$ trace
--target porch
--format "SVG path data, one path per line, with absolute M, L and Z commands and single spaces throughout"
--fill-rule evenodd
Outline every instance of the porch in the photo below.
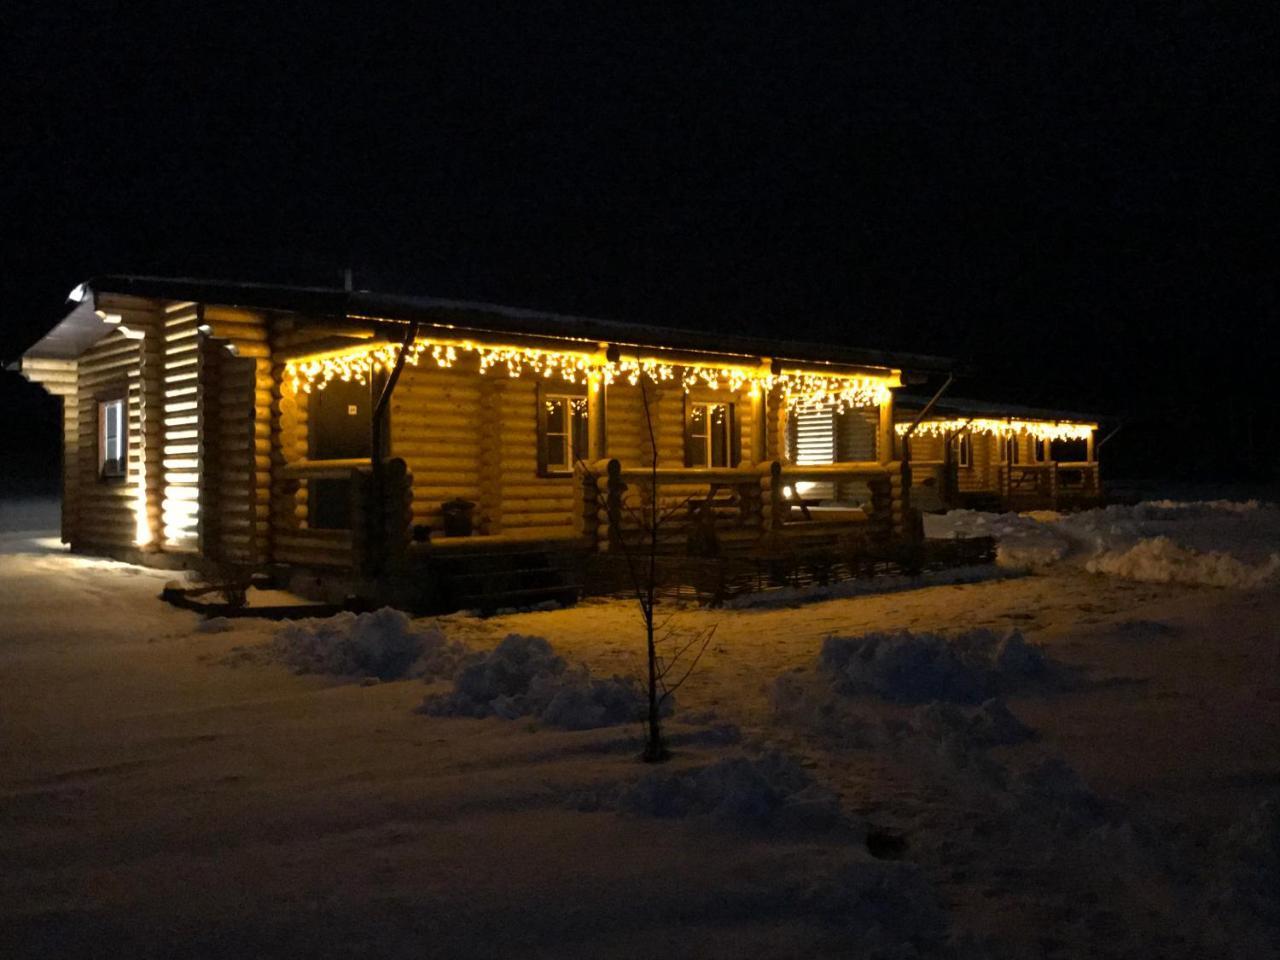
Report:
M 612 593 L 624 586 L 623 565 L 653 545 L 653 508 L 658 511 L 656 546 L 663 589 L 692 589 L 700 595 L 722 596 L 726 582 L 749 575 L 782 583 L 800 575 L 812 578 L 870 575 L 886 563 L 907 563 L 899 554 L 916 538 L 909 508 L 909 479 L 904 463 L 854 463 L 791 465 L 776 461 L 734 468 L 651 468 L 610 459 L 579 465 L 573 477 L 578 520 L 559 538 L 511 533 L 432 536 L 413 522 L 414 477 L 402 459 L 383 462 L 377 482 L 369 460 L 300 461 L 281 468 L 281 482 L 291 503 L 306 501 L 306 485 L 318 480 L 348 480 L 351 528 L 330 531 L 301 526 L 274 540 L 274 560 L 287 566 L 328 571 L 326 578 L 356 591 L 383 577 L 400 600 L 420 608 L 495 608 L 574 599 L 584 593 Z M 796 491 L 820 483 L 835 489 L 862 488 L 866 496 L 835 503 L 808 501 Z
M 958 508 L 1013 510 L 1051 509 L 1056 510 L 1088 508 L 1102 504 L 1102 492 L 1098 461 L 1044 461 L 1027 464 L 994 464 L 993 483 L 984 488 L 965 487 L 960 478 L 960 468 L 954 461 L 930 460 L 910 462 L 913 481 L 912 502 L 921 510 L 929 512 Z

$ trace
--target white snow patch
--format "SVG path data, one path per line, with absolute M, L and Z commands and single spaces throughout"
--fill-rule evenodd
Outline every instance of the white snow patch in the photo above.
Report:
M 850 695 L 870 694 L 895 702 L 920 703 L 935 700 L 977 704 L 998 692 L 1006 691 L 1044 674 L 1049 663 L 1039 647 L 1028 644 L 1019 631 L 1013 630 L 1001 636 L 982 628 L 950 636 L 906 631 L 876 632 L 850 637 L 828 636 L 823 645 L 819 660 L 820 669 L 832 679 L 838 692 Z
M 1042 511 L 1019 514 L 994 514 L 963 510 L 925 517 L 926 536 L 933 538 L 991 536 L 997 539 L 997 564 L 1005 568 L 1033 570 L 1064 562 L 1093 572 L 1134 580 L 1251 589 L 1280 584 L 1280 508 L 1259 502 L 1206 501 L 1200 502 L 1148 501 L 1132 506 L 1112 506 L 1071 514 Z
M 509 634 L 489 653 L 472 655 L 456 674 L 452 691 L 427 695 L 418 711 L 432 716 L 499 717 L 508 720 L 530 715 L 549 725 L 566 729 L 583 730 L 640 720 L 647 703 L 638 683 L 628 678 L 594 679 L 584 665 L 571 670 L 543 637 Z M 666 714 L 673 708 L 668 697 Z
M 699 770 L 671 773 L 661 770 L 652 771 L 624 790 L 618 801 L 620 809 L 634 814 L 663 818 L 706 817 L 728 826 L 769 826 L 781 829 L 829 829 L 841 819 L 837 796 L 814 781 L 793 757 L 776 750 L 767 750 L 757 757 L 729 756 Z
M 451 676 L 466 651 L 460 643 L 448 640 L 437 628 L 414 624 L 406 614 L 388 606 L 377 611 L 359 614 L 344 612 L 328 618 L 312 618 L 284 622 L 271 643 L 272 655 L 298 672 L 354 677 L 373 677 L 390 680 L 413 676 Z
M 196 632 L 203 633 L 217 633 L 232 632 L 234 629 L 234 623 L 227 617 L 218 616 L 201 619 L 195 628 Z

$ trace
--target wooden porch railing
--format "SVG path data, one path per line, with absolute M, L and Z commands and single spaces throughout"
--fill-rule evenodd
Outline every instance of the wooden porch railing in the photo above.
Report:
M 750 543 L 800 524 L 820 525 L 794 493 L 797 485 L 807 482 L 864 482 L 870 490 L 870 502 L 866 508 L 868 534 L 881 541 L 907 535 L 910 479 L 905 463 L 845 463 L 814 465 L 793 465 L 772 461 L 748 467 L 714 469 L 631 466 L 612 459 L 580 465 L 576 472 L 579 488 L 583 536 L 599 551 L 619 549 L 629 537 L 644 536 L 655 501 L 667 535 L 682 538 L 693 534 L 700 523 L 712 526 L 718 539 Z
M 349 535 L 350 551 L 349 564 L 360 571 L 380 569 L 384 562 L 394 563 L 404 556 L 411 538 L 412 516 L 412 477 L 403 458 L 392 458 L 384 462 L 383 473 L 384 492 L 380 498 L 382 517 L 370 516 L 373 499 L 371 463 L 365 458 L 296 461 L 279 468 L 279 475 L 285 482 L 328 479 L 349 480 L 349 504 L 351 523 Z M 299 529 L 290 532 L 289 537 L 305 548 L 308 540 L 314 539 L 317 550 L 332 552 L 336 531 Z

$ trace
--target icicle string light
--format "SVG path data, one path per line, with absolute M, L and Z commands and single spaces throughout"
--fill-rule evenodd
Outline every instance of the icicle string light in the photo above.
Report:
M 426 363 L 442 368 L 453 367 L 461 353 L 476 354 L 480 374 L 499 373 L 516 379 L 527 372 L 543 378 L 583 384 L 593 375 L 606 385 L 623 381 L 635 387 L 643 377 L 653 384 L 678 383 L 686 393 L 696 388 L 737 393 L 750 386 L 768 392 L 777 386 L 788 405 L 802 409 L 832 408 L 840 412 L 853 407 L 881 406 L 890 396 L 890 388 L 898 383 L 896 375 L 856 375 L 798 371 L 768 372 L 760 368 L 708 363 L 673 363 L 647 357 L 623 357 L 613 362 L 596 353 L 561 351 L 527 347 L 495 347 L 468 341 L 446 342 L 418 340 L 406 349 L 405 363 L 415 366 Z M 296 392 L 322 390 L 333 381 L 366 383 L 371 375 L 394 367 L 400 346 L 388 343 L 317 357 L 287 361 L 284 373 Z
M 913 432 L 913 436 L 928 437 L 944 437 L 949 434 L 965 431 L 995 435 L 1001 437 L 1027 435 L 1039 440 L 1085 440 L 1096 428 L 1096 424 L 1075 422 L 1028 420 L 1011 418 L 999 419 L 971 419 L 926 420 L 918 424 Z M 911 425 L 907 423 L 899 423 L 894 427 L 899 436 L 906 435 Z

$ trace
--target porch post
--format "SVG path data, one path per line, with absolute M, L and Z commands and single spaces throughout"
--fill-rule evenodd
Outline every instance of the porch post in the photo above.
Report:
M 593 370 L 588 374 L 587 391 L 587 405 L 588 447 L 586 459 L 588 463 L 594 464 L 607 457 L 606 396 L 607 387 L 602 374 L 597 370 Z
M 879 425 L 877 441 L 877 450 L 879 462 L 883 464 L 891 463 L 894 459 L 894 443 L 895 439 L 894 422 L 894 406 L 893 395 L 890 390 L 887 399 L 879 406 Z
M 750 455 L 752 464 L 762 464 L 767 458 L 768 410 L 768 392 L 759 381 L 752 386 L 751 399 L 752 427 Z M 760 363 L 760 369 L 763 374 L 770 374 L 772 366 L 772 358 L 762 357 Z

